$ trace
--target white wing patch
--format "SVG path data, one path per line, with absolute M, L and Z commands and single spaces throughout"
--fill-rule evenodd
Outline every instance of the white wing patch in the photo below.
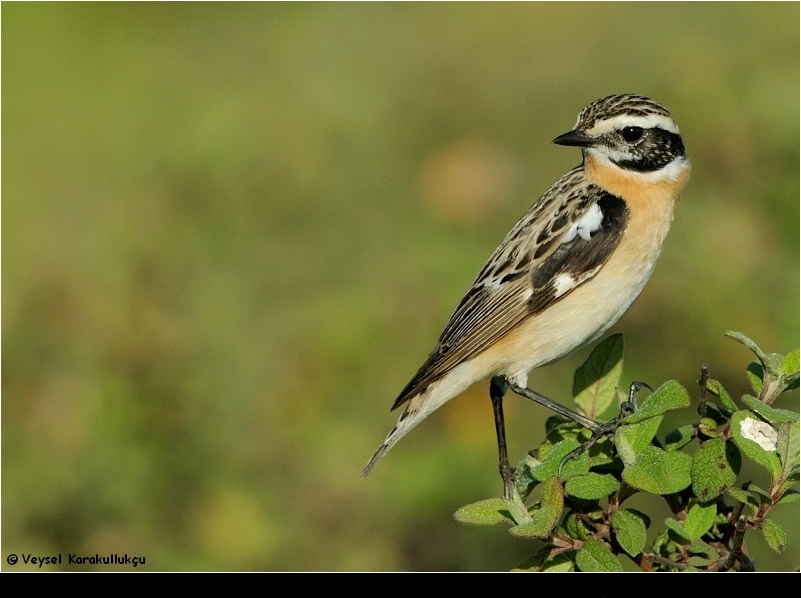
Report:
M 580 283 L 573 275 L 566 273 L 562 273 L 553 278 L 553 286 L 556 298 L 560 297 L 574 288 Z
M 578 236 L 585 240 L 590 240 L 592 233 L 598 230 L 601 226 L 603 219 L 603 214 L 599 205 L 595 203 L 578 219 L 570 227 L 562 240 L 562 243 L 569 243 Z

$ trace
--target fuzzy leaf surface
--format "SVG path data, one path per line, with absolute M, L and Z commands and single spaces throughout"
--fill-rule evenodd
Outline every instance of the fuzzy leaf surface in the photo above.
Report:
M 666 382 L 645 399 L 636 412 L 626 417 L 625 422 L 628 424 L 633 424 L 665 413 L 669 411 L 684 408 L 690 406 L 690 400 L 689 395 L 684 387 L 677 380 L 671 380 Z
M 460 523 L 466 525 L 482 526 L 495 525 L 500 523 L 515 524 L 514 520 L 509 513 L 509 508 L 506 501 L 501 498 L 494 498 L 484 500 L 464 506 L 458 510 L 454 515 L 455 520 Z
M 606 497 L 615 492 L 621 485 L 613 475 L 590 472 L 587 474 L 570 478 L 567 482 L 565 487 L 565 491 L 568 495 L 585 500 L 598 500 Z
M 564 489 L 556 476 L 552 476 L 543 483 L 541 506 L 530 513 L 530 521 L 514 527 L 509 530 L 514 537 L 529 538 L 547 538 L 556 525 L 562 513 L 564 502 Z
M 778 553 L 782 553 L 786 548 L 788 541 L 788 537 L 783 527 L 777 522 L 771 519 L 763 519 L 761 527 L 766 541 L 773 550 Z
M 693 540 L 699 540 L 705 533 L 709 531 L 714 523 L 717 513 L 717 506 L 715 500 L 704 503 L 698 502 L 691 507 L 684 522 L 684 527 Z
M 663 418 L 662 414 L 633 424 L 622 425 L 615 431 L 614 442 L 621 459 L 626 466 L 633 465 L 638 459 L 641 452 L 648 447 L 652 446 L 651 442 L 656 434 Z
M 691 472 L 693 492 L 702 501 L 709 501 L 714 499 L 735 482 L 741 466 L 741 457 L 736 447 L 720 438 L 716 438 L 704 443 L 693 458 Z
M 742 401 L 745 405 L 759 414 L 771 423 L 776 424 L 787 422 L 799 422 L 799 415 L 789 410 L 774 408 L 760 401 L 757 398 L 750 395 L 742 395 Z
M 580 446 L 579 442 L 574 439 L 567 439 L 557 443 L 552 447 L 544 461 L 537 465 L 530 467 L 530 474 L 535 480 L 543 482 L 551 477 L 559 475 L 559 467 L 562 460 L 566 455 Z M 585 474 L 589 472 L 590 466 L 590 458 L 586 451 L 577 458 L 567 461 L 563 467 L 561 474 L 563 479 L 567 479 L 572 476 Z
M 574 373 L 573 393 L 574 399 L 580 413 L 594 420 L 599 418 L 615 400 L 615 389 L 619 382 L 623 367 L 623 334 L 614 334 L 596 346 L 586 361 Z
M 777 450 L 783 467 L 783 471 L 787 471 L 789 467 L 798 462 L 801 437 L 799 430 L 799 422 L 787 422 L 781 426 L 778 433 Z
M 707 389 L 720 399 L 721 404 L 732 412 L 736 411 L 737 407 L 733 400 L 720 381 L 712 379 L 707 379 Z
M 588 540 L 582 549 L 577 552 L 576 557 L 576 564 L 581 571 L 588 572 L 622 572 L 622 567 L 615 556 L 603 543 L 593 540 Z
M 693 539 L 689 532 L 681 525 L 681 523 L 671 518 L 667 518 L 665 521 L 666 526 L 672 531 L 674 532 L 679 539 L 680 543 L 690 543 Z
M 669 487 L 669 481 L 671 477 L 670 464 L 665 451 L 653 446 L 647 446 L 637 455 L 637 459 L 634 464 L 624 469 L 622 477 L 632 487 L 654 494 L 660 495 L 668 493 Z
M 612 518 L 612 526 L 615 533 L 615 538 L 622 548 L 632 557 L 642 552 L 647 539 L 646 534 L 648 519 L 645 515 L 635 510 L 629 509 L 614 511 Z
M 692 482 L 691 471 L 693 461 L 692 457 L 684 452 L 678 451 L 666 452 L 666 457 L 670 470 L 670 474 L 665 485 L 663 494 L 671 494 L 679 492 L 689 486 Z

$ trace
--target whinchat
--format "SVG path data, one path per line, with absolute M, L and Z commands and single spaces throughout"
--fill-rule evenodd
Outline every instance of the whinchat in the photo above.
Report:
M 490 393 L 494 408 L 504 495 L 511 496 L 514 470 L 508 465 L 501 398 L 509 388 L 518 393 L 526 391 L 528 372 L 534 368 L 557 361 L 601 336 L 624 314 L 642 290 L 653 271 L 671 223 L 679 197 L 688 180 L 691 169 L 677 124 L 665 108 L 644 96 L 626 94 L 604 97 L 581 110 L 574 129 L 553 139 L 555 144 L 581 147 L 583 163 L 565 174 L 525 213 L 482 268 L 452 314 L 434 350 L 391 407 L 406 406 L 397 423 L 363 470 L 365 477 L 390 448 L 432 412 L 476 382 L 492 377 Z M 525 396 L 538 400 L 530 390 Z

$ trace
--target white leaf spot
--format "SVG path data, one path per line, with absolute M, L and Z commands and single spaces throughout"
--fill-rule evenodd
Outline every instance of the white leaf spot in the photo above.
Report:
M 742 436 L 757 443 L 761 448 L 767 451 L 775 451 L 777 447 L 777 442 L 778 436 L 776 431 L 773 427 L 766 423 L 752 418 L 745 418 L 740 423 Z

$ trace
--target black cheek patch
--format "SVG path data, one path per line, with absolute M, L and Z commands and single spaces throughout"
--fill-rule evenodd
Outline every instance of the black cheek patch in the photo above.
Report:
M 636 160 L 627 160 L 615 161 L 614 163 L 622 168 L 638 172 L 654 172 L 666 166 L 677 157 L 685 156 L 685 149 L 680 135 L 658 128 L 648 130 L 648 137 L 637 147 L 641 157 Z

